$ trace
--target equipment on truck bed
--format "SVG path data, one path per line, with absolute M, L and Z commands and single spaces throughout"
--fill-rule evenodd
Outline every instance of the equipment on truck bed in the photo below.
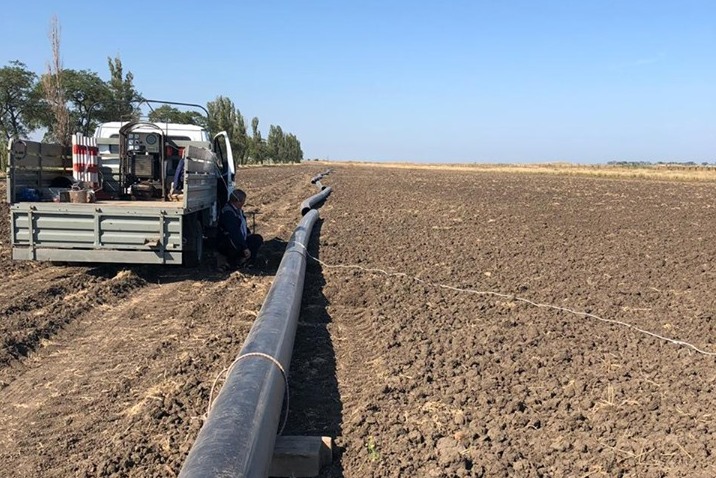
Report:
M 166 178 L 167 167 L 164 147 L 165 137 L 161 128 L 152 123 L 140 122 L 129 122 L 119 129 L 119 169 L 123 189 L 122 196 L 142 200 L 165 197 L 169 190 Z M 152 132 L 141 132 L 135 131 L 141 127 L 157 130 Z

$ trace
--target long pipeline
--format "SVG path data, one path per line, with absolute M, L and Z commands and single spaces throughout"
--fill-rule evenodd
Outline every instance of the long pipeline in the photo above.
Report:
M 271 463 L 285 390 L 285 373 L 289 369 L 302 297 L 306 263 L 306 250 L 312 229 L 318 217 L 318 211 L 312 210 L 302 218 L 289 241 L 273 283 L 234 365 L 229 371 L 225 382 L 180 472 L 179 478 L 238 477 L 267 477 Z
M 311 183 L 314 184 L 318 183 L 324 177 L 330 174 L 333 171 L 330 169 L 326 170 L 326 171 L 315 176 L 311 179 Z
M 322 191 L 310 197 L 302 202 L 301 206 L 301 214 L 304 216 L 316 206 L 320 204 L 330 195 L 332 191 L 332 187 L 323 187 Z

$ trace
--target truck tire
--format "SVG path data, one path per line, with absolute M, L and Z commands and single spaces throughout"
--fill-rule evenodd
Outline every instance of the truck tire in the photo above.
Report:
M 185 218 L 183 230 L 184 243 L 183 258 L 183 265 L 189 267 L 195 267 L 200 264 L 203 256 L 203 227 L 197 215 L 192 215 Z

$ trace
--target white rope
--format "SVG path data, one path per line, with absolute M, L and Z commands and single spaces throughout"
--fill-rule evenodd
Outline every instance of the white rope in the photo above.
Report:
M 490 295 L 528 304 L 538 308 L 546 308 L 566 312 L 575 315 L 594 319 L 602 322 L 626 327 L 638 332 L 675 345 L 689 348 L 700 354 L 708 356 L 716 356 L 716 352 L 712 352 L 704 350 L 688 342 L 667 337 L 651 331 L 643 329 L 632 324 L 618 320 L 604 318 L 588 312 L 578 311 L 572 309 L 544 303 L 538 303 L 528 299 L 508 294 L 491 291 L 483 291 L 467 288 L 462 288 L 431 282 L 400 272 L 391 272 L 376 268 L 368 268 L 357 265 L 346 265 L 340 264 L 334 265 L 328 264 L 311 255 L 305 247 L 299 243 L 295 243 L 304 248 L 306 255 L 326 268 L 335 269 L 357 269 L 367 272 L 381 274 L 387 276 L 404 277 L 426 285 L 462 293 L 466 293 L 480 295 Z
M 282 374 L 285 384 L 285 411 L 282 424 L 277 435 L 282 435 L 287 422 L 289 410 L 289 384 L 287 375 L 283 367 L 279 361 L 270 355 L 260 352 L 250 352 L 239 356 L 227 367 L 220 372 L 215 379 L 210 390 L 209 403 L 204 417 L 205 421 L 214 405 L 214 397 L 213 397 L 216 386 L 221 377 L 225 375 L 228 376 L 233 368 L 239 361 L 248 357 L 259 357 L 268 360 L 278 368 Z

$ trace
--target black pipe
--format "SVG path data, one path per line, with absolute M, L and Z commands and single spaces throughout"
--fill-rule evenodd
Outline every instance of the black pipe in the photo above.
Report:
M 330 195 L 332 191 L 332 187 L 324 187 L 320 193 L 318 193 L 303 201 L 301 205 L 301 214 L 305 216 L 309 211 L 319 205 Z
M 332 171 L 333 170 L 329 169 L 322 173 L 320 173 L 312 178 L 311 181 L 312 184 L 316 184 L 318 182 L 324 177 L 330 174 Z
M 314 210 L 304 216 L 291 236 L 274 280 L 260 311 L 234 364 L 180 472 L 179 478 L 232 477 L 267 477 L 269 472 L 285 390 L 285 378 L 280 368 L 269 357 L 275 359 L 285 371 L 289 369 L 302 297 L 306 262 L 306 250 L 312 229 L 318 217 L 318 212 Z M 257 353 L 262 356 L 248 356 L 239 360 L 242 356 Z

